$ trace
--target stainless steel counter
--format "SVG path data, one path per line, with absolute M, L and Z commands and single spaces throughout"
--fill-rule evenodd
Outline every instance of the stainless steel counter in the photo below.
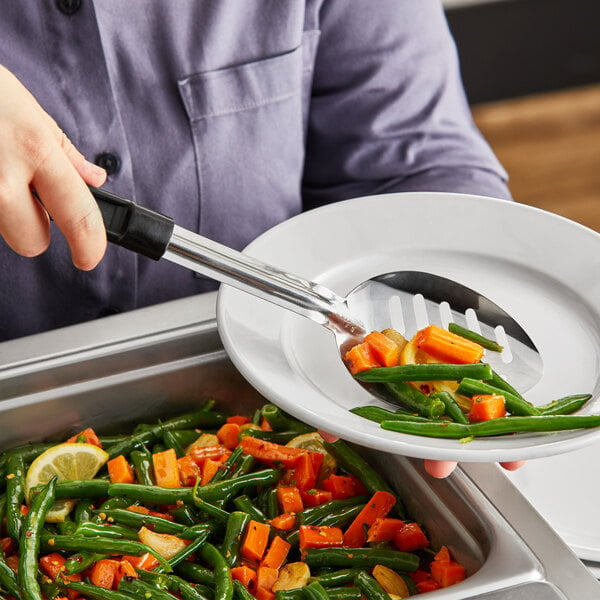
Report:
M 101 430 L 165 414 L 184 411 L 209 395 L 224 407 L 243 411 L 264 401 L 240 376 L 222 349 L 215 322 L 215 293 L 181 300 L 72 327 L 0 344 L 0 449 L 53 436 L 63 436 L 90 424 Z M 565 599 L 590 600 L 600 598 L 600 584 L 530 505 L 496 465 L 476 464 L 464 465 L 445 480 L 434 480 L 423 471 L 421 461 L 367 451 L 398 491 L 413 516 L 425 524 L 435 545 L 445 543 L 467 568 L 469 578 L 457 586 L 431 593 L 431 597 L 456 600 L 465 598 L 551 600 Z

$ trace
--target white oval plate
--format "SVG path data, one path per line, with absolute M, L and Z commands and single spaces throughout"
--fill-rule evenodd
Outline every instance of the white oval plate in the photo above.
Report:
M 437 193 L 404 193 L 366 197 L 333 204 L 302 214 L 271 229 L 249 245 L 245 252 L 270 264 L 322 284 L 343 296 L 364 280 L 392 271 L 421 270 L 451 278 L 485 295 L 513 316 L 533 339 L 544 361 L 544 377 L 525 397 L 538 405 L 574 393 L 593 393 L 594 399 L 584 408 L 586 413 L 600 413 L 600 235 L 567 219 L 528 206 L 479 196 Z M 331 332 L 301 316 L 227 286 L 220 287 L 217 310 L 219 331 L 229 356 L 245 378 L 269 400 L 303 421 L 355 443 L 393 453 L 423 458 L 479 462 L 527 459 L 572 451 L 600 438 L 600 429 L 539 434 L 526 434 L 478 439 L 468 443 L 401 434 L 380 429 L 379 425 L 350 413 L 348 409 L 369 404 L 382 404 L 351 378 L 341 360 Z

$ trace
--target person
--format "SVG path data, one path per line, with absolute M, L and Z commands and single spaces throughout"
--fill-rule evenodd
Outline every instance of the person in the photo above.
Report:
M 7 340 L 214 289 L 217 284 L 164 261 L 154 262 L 107 243 L 101 215 L 86 185 L 100 186 L 173 218 L 177 224 L 239 250 L 274 225 L 307 209 L 352 197 L 389 192 L 416 191 L 463 192 L 510 199 L 505 172 L 472 121 L 462 84 L 456 50 L 439 0 L 309 0 L 129 1 L 57 0 L 53 2 L 3 3 L 0 30 L 0 229 L 0 263 L 6 283 L 0 289 L 0 340 Z

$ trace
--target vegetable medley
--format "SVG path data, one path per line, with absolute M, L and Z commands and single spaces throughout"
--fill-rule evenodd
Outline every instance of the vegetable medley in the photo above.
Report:
M 252 600 L 398 599 L 455 584 L 465 578 L 465 569 L 445 547 L 432 549 L 427 532 L 405 514 L 403 504 L 387 484 L 352 447 L 341 440 L 326 442 L 317 432 L 268 403 L 248 416 L 219 413 L 211 400 L 198 411 L 151 425 L 138 425 L 131 435 L 99 436 L 90 428 L 62 443 L 29 445 L 0 455 L 0 597 L 21 600 L 128 600 L 135 598 L 166 600 Z
M 575 415 L 591 398 L 592 394 L 577 394 L 555 400 L 543 406 L 534 406 L 484 361 L 486 351 L 502 352 L 503 348 L 493 341 L 451 322 L 447 330 L 433 324 L 419 331 L 409 341 L 393 329 L 372 332 L 345 354 L 344 360 L 348 368 L 358 381 L 377 386 L 387 399 L 401 407 L 394 412 L 378 406 L 364 406 L 351 409 L 355 414 L 379 423 L 382 428 L 403 433 L 468 441 L 475 437 L 491 436 L 524 432 L 555 431 L 600 426 L 600 415 Z

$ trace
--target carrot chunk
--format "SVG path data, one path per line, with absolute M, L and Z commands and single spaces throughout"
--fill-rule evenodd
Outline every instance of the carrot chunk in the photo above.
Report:
M 89 577 L 91 583 L 99 587 L 106 589 L 113 589 L 116 585 L 116 581 L 119 569 L 119 561 L 112 559 L 100 559 L 95 563 L 91 569 Z
M 301 456 L 307 453 L 306 449 L 289 447 L 250 436 L 243 436 L 239 444 L 242 448 L 243 452 L 252 456 L 259 461 L 272 465 L 278 466 L 282 465 L 287 468 L 292 468 L 296 466 Z
M 87 428 L 85 429 L 66 440 L 66 443 L 73 443 L 82 442 L 94 445 L 98 447 L 102 448 L 102 444 L 99 438 L 95 432 L 93 428 Z
M 355 346 L 346 352 L 343 359 L 347 367 L 352 374 L 355 374 L 365 370 L 382 366 L 376 358 L 369 344 L 364 342 Z
M 269 567 L 275 569 L 279 569 L 284 563 L 291 547 L 291 544 L 279 536 L 275 536 L 271 542 L 267 551 L 261 563 L 261 566 Z
M 381 365 L 386 367 L 395 366 L 398 364 L 399 354 L 399 348 L 397 343 L 379 331 L 373 331 L 364 338 L 364 341 L 369 345 L 374 356 Z
M 403 520 L 392 518 L 377 518 L 369 528 L 367 534 L 367 543 L 384 542 L 393 540 L 404 524 Z
M 270 529 L 270 525 L 256 521 L 250 520 L 248 524 L 244 538 L 240 550 L 242 557 L 248 560 L 252 561 L 261 562 L 269 541 Z
M 294 528 L 295 524 L 296 518 L 295 514 L 291 513 L 283 513 L 270 520 L 271 525 L 276 529 L 282 531 L 290 531 Z
M 472 398 L 472 402 L 468 416 L 469 421 L 474 423 L 503 417 L 506 415 L 505 400 L 504 395 L 492 394 L 476 395 Z
M 228 422 L 221 426 L 216 435 L 220 443 L 230 450 L 234 449 L 238 444 L 239 440 L 239 436 L 241 429 L 239 424 L 235 423 Z
M 157 486 L 167 488 L 177 488 L 181 486 L 180 482 L 176 451 L 172 447 L 167 450 L 153 454 L 152 457 L 155 477 Z
M 244 587 L 248 589 L 255 586 L 257 575 L 255 570 L 246 565 L 242 565 L 231 569 L 231 575 L 233 579 L 240 581 Z
M 344 534 L 344 546 L 353 547 L 360 547 L 364 546 L 367 537 L 365 529 L 367 529 L 374 523 L 376 519 L 386 517 L 395 504 L 396 500 L 392 493 L 385 491 L 377 491 L 349 526 Z
M 290 513 L 294 514 L 304 510 L 303 502 L 298 488 L 294 486 L 279 486 L 276 492 L 280 508 L 282 513 Z
M 410 552 L 427 547 L 429 544 L 429 540 L 421 528 L 417 523 L 405 523 L 401 529 L 397 533 L 394 538 L 394 542 L 399 551 Z
M 186 456 L 177 459 L 180 482 L 181 486 L 187 487 L 191 487 L 195 485 L 197 479 L 201 479 L 201 470 L 191 457 L 186 455 Z
M 307 549 L 316 548 L 338 547 L 345 545 L 343 532 L 340 528 L 332 526 L 320 526 L 302 525 L 299 529 L 299 547 L 301 552 Z
M 119 455 L 107 462 L 107 466 L 111 483 L 135 483 L 135 477 L 134 472 L 124 455 Z
M 484 348 L 475 342 L 468 340 L 439 327 L 435 325 L 431 325 L 417 332 L 415 338 L 417 347 L 431 356 L 443 362 L 456 364 L 478 363 L 483 356 Z

